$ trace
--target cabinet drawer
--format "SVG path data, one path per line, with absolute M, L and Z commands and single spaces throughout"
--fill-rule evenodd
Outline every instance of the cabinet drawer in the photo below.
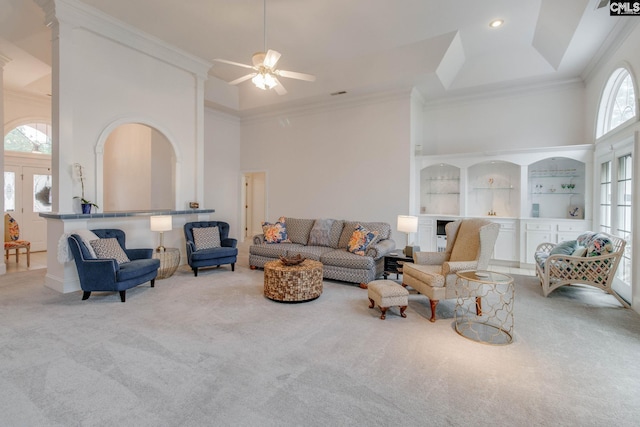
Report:
M 577 232 L 588 231 L 586 225 L 584 224 L 568 224 L 560 223 L 562 224 L 558 224 L 558 231 L 563 232 Z
M 539 231 L 551 231 L 553 225 L 549 224 L 526 224 L 526 230 Z

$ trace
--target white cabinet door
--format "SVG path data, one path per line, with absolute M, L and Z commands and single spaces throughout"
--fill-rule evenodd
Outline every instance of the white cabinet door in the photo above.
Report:
M 554 243 L 555 241 L 554 234 L 549 231 L 527 231 L 525 236 L 526 244 L 526 255 L 525 262 L 531 264 L 535 263 L 534 255 L 537 247 L 542 243 L 549 242 Z
M 516 232 L 516 222 L 514 221 L 500 223 L 500 229 L 494 249 L 493 259 L 505 261 L 518 261 L 518 240 Z
M 430 252 L 435 251 L 435 220 L 428 218 L 419 218 L 419 222 L 418 237 L 417 245 L 420 246 L 420 251 L 426 251 Z

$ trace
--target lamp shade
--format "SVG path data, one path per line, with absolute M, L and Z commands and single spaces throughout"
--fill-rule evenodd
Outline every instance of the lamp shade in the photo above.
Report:
M 156 216 L 150 216 L 150 227 L 151 231 L 160 231 L 158 232 L 168 231 L 172 230 L 172 216 L 166 215 L 160 215 Z
M 397 220 L 397 230 L 401 232 L 408 233 L 413 233 L 417 232 L 418 228 L 418 217 L 414 216 L 398 215 Z

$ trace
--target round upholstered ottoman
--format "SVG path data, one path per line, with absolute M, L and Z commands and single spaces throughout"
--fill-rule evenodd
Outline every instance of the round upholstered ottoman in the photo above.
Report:
M 405 311 L 408 304 L 408 298 L 409 292 L 401 285 L 391 280 L 376 280 L 368 283 L 368 296 L 370 303 L 369 308 L 374 308 L 377 303 L 382 313 L 380 319 L 384 320 L 386 317 L 386 312 L 389 307 L 394 306 L 399 306 L 401 317 L 405 318 L 406 316 Z
M 264 266 L 264 295 L 270 299 L 281 302 L 296 302 L 309 301 L 319 297 L 322 293 L 323 289 L 323 278 L 322 263 L 307 259 L 300 264 L 292 266 L 283 265 L 279 260 L 266 262 Z

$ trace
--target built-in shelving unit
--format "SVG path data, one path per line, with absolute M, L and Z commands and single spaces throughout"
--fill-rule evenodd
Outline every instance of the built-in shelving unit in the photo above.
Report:
M 446 164 L 436 164 L 423 169 L 420 174 L 421 193 L 420 202 L 420 214 L 456 214 L 459 212 L 460 186 L 460 168 Z
M 528 179 L 529 185 L 528 194 L 532 217 L 582 219 L 584 218 L 585 200 L 584 196 L 585 182 L 585 164 L 579 160 L 563 157 L 550 157 L 528 165 Z
M 520 166 L 511 162 L 492 160 L 471 165 L 468 170 L 469 191 L 467 197 L 467 213 L 472 216 L 491 216 L 514 217 L 519 216 L 520 204 Z

